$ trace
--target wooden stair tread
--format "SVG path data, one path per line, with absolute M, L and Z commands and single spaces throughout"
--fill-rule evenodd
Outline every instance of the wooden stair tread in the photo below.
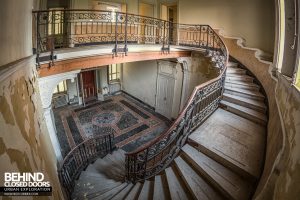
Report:
M 131 190 L 133 188 L 133 184 L 131 183 L 130 183 L 118 193 L 114 196 L 113 197 L 111 200 L 119 200 L 124 199 Z
M 150 199 L 151 195 L 152 195 L 151 192 L 151 181 L 146 180 L 143 185 L 142 189 L 138 198 L 138 200 L 141 200 Z
M 162 176 L 160 175 L 156 175 L 155 178 L 154 185 L 153 200 L 164 200 L 168 199 L 167 196 L 167 191 L 166 191 L 167 189 L 165 185 L 163 183 Z
M 251 120 L 250 118 L 252 117 L 257 118 L 258 122 L 260 120 L 264 122 L 263 124 L 265 124 L 267 122 L 267 118 L 266 115 L 260 112 L 258 112 L 252 109 L 247 108 L 243 106 L 238 105 L 233 103 L 231 103 L 227 101 L 221 100 L 221 104 L 239 111 L 244 113 L 250 116 L 252 116 L 247 119 Z M 245 117 L 247 116 L 242 116 Z
M 77 181 L 74 188 L 74 192 L 72 194 L 73 197 L 78 199 L 82 199 L 86 197 L 89 197 L 98 196 L 106 192 L 111 190 L 116 187 L 120 186 L 123 183 L 119 182 L 113 182 L 97 180 L 99 181 L 95 183 L 87 181 L 79 180 L 81 181 Z
M 193 195 L 194 199 L 203 200 L 208 200 L 213 199 L 215 200 L 222 199 L 218 193 L 208 184 L 207 184 L 205 180 L 200 176 L 190 167 L 188 163 L 185 162 L 182 158 L 183 157 L 178 156 L 175 160 L 176 165 L 180 174 L 191 194 Z
M 255 91 L 259 91 L 260 87 L 257 87 L 256 84 L 237 84 L 230 82 L 225 82 L 225 85 L 223 85 L 227 88 L 237 88 L 251 90 Z
M 252 96 L 261 97 L 259 98 L 264 98 L 266 97 L 262 94 L 260 92 L 246 89 L 238 88 L 226 87 L 225 85 L 225 91 L 227 90 L 236 92 L 249 95 Z
M 226 79 L 230 80 L 234 80 L 237 79 L 235 80 L 245 81 L 252 80 L 250 81 L 254 80 L 254 77 L 244 74 L 232 74 L 228 73 L 230 74 L 226 74 Z
M 237 68 L 228 68 L 226 72 L 226 74 L 246 74 L 246 70 L 245 69 Z
M 167 178 L 168 186 L 170 191 L 170 195 L 172 200 L 188 200 L 189 198 L 189 197 L 186 193 L 184 189 L 182 184 L 176 175 L 172 167 L 169 167 L 165 169 L 166 176 Z
M 97 196 L 91 199 L 96 200 L 106 200 L 110 199 L 117 194 L 121 192 L 124 188 L 128 186 L 128 184 L 126 183 L 124 183 L 120 185 L 119 186 L 114 188 L 111 190 L 106 192 L 99 196 Z
M 258 89 L 261 87 L 255 83 L 251 82 L 246 82 L 234 80 L 226 80 L 225 78 L 225 84 L 238 85 L 246 86 L 250 87 L 254 87 Z
M 225 92 L 223 94 L 223 99 L 225 98 L 228 98 L 228 100 L 226 99 L 229 103 L 231 98 L 234 102 L 230 102 L 232 103 L 238 104 L 241 105 L 237 102 L 243 102 L 247 104 L 249 104 L 249 108 L 253 108 L 257 107 L 257 109 L 264 111 L 266 111 L 267 107 L 266 106 L 263 102 L 247 98 L 235 95 L 229 94 Z
M 141 185 L 140 181 L 139 183 L 138 181 L 131 190 L 129 194 L 126 196 L 125 200 L 133 200 L 137 199 L 138 196 L 140 191 Z
M 185 155 L 193 166 L 200 171 L 200 173 L 225 195 L 228 198 L 237 200 L 244 199 L 249 199 L 251 193 L 251 189 L 252 185 L 248 182 L 243 179 L 238 175 L 231 170 L 225 167 L 219 163 L 212 159 L 208 157 L 194 148 L 187 144 L 182 149 Z
M 198 148 L 207 155 L 221 163 L 225 166 L 238 171 L 241 175 L 258 179 L 261 173 L 261 168 L 263 159 L 263 155 L 265 143 L 263 134 L 258 134 L 265 131 L 264 128 L 255 124 L 250 121 L 238 116 L 221 109 L 219 109 L 210 116 L 206 121 L 189 136 L 190 140 L 197 144 L 197 148 Z M 235 126 L 238 122 L 239 126 Z M 256 130 L 255 133 L 251 131 Z M 227 118 L 226 121 L 223 119 Z M 236 120 L 236 122 L 231 122 Z M 240 129 L 239 127 L 244 127 Z

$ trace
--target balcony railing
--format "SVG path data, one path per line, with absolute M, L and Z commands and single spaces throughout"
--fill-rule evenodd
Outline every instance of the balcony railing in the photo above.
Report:
M 84 170 L 90 163 L 94 162 L 97 158 L 102 157 L 112 152 L 114 148 L 114 144 L 113 142 L 114 138 L 114 134 L 106 134 L 108 135 L 103 135 L 85 140 L 69 152 L 64 159 L 62 164 L 58 172 L 60 181 L 66 192 L 69 198 L 74 188 L 75 181 L 79 176 L 82 170 Z
M 225 73 L 229 55 L 227 49 L 219 35 L 208 25 L 199 25 L 179 24 L 154 18 L 147 17 L 125 13 L 93 10 L 57 10 L 53 11 L 34 11 L 35 23 L 35 45 L 37 52 L 37 59 L 42 52 L 51 52 L 50 59 L 54 59 L 54 50 L 61 48 L 71 48 L 84 45 L 107 44 L 113 45 L 112 52 L 117 55 L 121 53 L 127 54 L 128 50 L 128 44 L 134 44 L 138 45 L 149 44 L 161 45 L 162 52 L 170 52 L 170 45 L 192 47 L 196 50 L 205 50 L 207 56 L 210 56 L 212 60 L 220 70 L 218 77 L 196 87 L 195 88 L 186 105 L 179 116 L 168 130 L 155 139 L 151 141 L 134 151 L 126 154 L 126 161 L 127 179 L 133 182 L 146 179 L 157 174 L 167 167 L 178 154 L 181 148 L 185 143 L 189 134 L 197 127 L 211 114 L 217 109 L 224 89 Z M 69 184 L 67 179 L 66 187 L 69 191 Z M 65 173 L 69 173 L 66 167 Z
M 177 45 L 188 46 L 221 51 L 222 43 L 209 25 L 193 25 L 172 23 L 164 20 L 126 13 L 95 10 L 46 10 L 42 11 L 33 11 L 34 19 L 34 46 L 36 50 L 38 63 L 40 53 L 47 52 L 51 52 L 49 59 L 53 61 L 56 57 L 53 53 L 55 49 L 64 48 L 69 48 L 88 45 L 105 44 L 113 45 L 112 52 L 116 54 L 121 53 L 127 54 L 128 48 L 128 44 L 153 44 L 160 45 L 163 51 L 170 51 L 170 45 Z

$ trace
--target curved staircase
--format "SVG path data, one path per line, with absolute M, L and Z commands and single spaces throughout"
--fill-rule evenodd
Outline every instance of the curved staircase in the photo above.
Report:
M 88 166 L 86 170 L 81 173 L 80 177 L 77 181 L 72 195 L 72 199 L 129 199 L 133 200 L 138 199 L 155 199 L 159 200 L 170 199 L 229 199 L 242 200 L 251 199 L 261 175 L 264 161 L 265 136 L 267 120 L 266 113 L 267 108 L 264 102 L 264 96 L 260 91 L 260 86 L 256 84 L 253 77 L 244 69 L 239 67 L 237 63 L 229 62 L 225 83 L 225 91 L 221 103 L 221 107 L 214 112 L 207 120 L 190 135 L 187 143 L 183 147 L 178 157 L 161 173 L 143 182 L 131 183 L 125 181 L 125 152 L 120 149 L 112 153 Z

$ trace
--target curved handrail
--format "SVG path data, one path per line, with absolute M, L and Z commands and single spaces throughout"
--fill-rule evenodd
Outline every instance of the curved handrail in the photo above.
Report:
M 162 51 L 170 51 L 170 45 L 192 47 L 205 50 L 215 64 L 220 70 L 218 77 L 200 85 L 196 86 L 191 96 L 179 116 L 168 130 L 155 139 L 151 141 L 134 151 L 126 154 L 126 161 L 127 179 L 133 181 L 141 180 L 155 175 L 165 168 L 176 156 L 186 140 L 191 131 L 201 124 L 210 114 L 216 110 L 223 92 L 226 67 L 229 55 L 226 47 L 221 37 L 208 25 L 200 25 L 180 24 L 154 18 L 126 13 L 95 10 L 74 9 L 72 10 L 34 11 L 36 36 L 37 61 L 39 65 L 39 53 L 47 51 L 51 51 L 50 60 L 54 58 L 53 53 L 55 48 L 61 48 L 85 45 L 102 44 L 114 44 L 113 54 L 126 53 L 128 50 L 127 43 L 142 44 L 153 44 L 162 45 Z
M 109 153 L 114 149 L 114 142 L 113 144 L 114 134 L 110 133 L 87 139 L 82 142 L 69 152 L 64 159 L 58 171 L 59 177 L 62 184 L 66 190 L 68 197 L 73 190 L 73 188 L 75 183 L 75 179 L 77 179 L 83 169 L 85 169 L 88 165 L 94 161 L 99 157 L 103 157 Z

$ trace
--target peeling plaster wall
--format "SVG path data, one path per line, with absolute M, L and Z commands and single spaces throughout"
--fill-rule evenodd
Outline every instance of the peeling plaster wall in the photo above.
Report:
M 279 73 L 278 80 L 278 85 L 276 91 L 276 98 L 278 102 L 280 112 L 282 116 L 283 122 L 283 128 L 285 132 L 285 147 L 281 165 L 280 169 L 280 173 L 276 183 L 274 195 L 274 199 L 279 199 L 292 200 L 300 198 L 300 191 L 299 187 L 300 183 L 300 105 L 300 92 L 293 86 L 291 86 L 291 82 L 287 78 L 280 74 Z
M 42 113 L 40 98 L 36 77 L 37 73 L 35 69 L 34 57 L 30 57 L 29 59 L 25 59 L 0 72 L 0 126 L 1 130 L 0 139 L 0 185 L 4 184 L 4 172 L 43 172 L 45 176 L 45 181 L 50 181 L 51 185 L 53 188 L 53 199 L 63 199 L 57 174 L 56 163 L 56 159 L 45 124 Z

